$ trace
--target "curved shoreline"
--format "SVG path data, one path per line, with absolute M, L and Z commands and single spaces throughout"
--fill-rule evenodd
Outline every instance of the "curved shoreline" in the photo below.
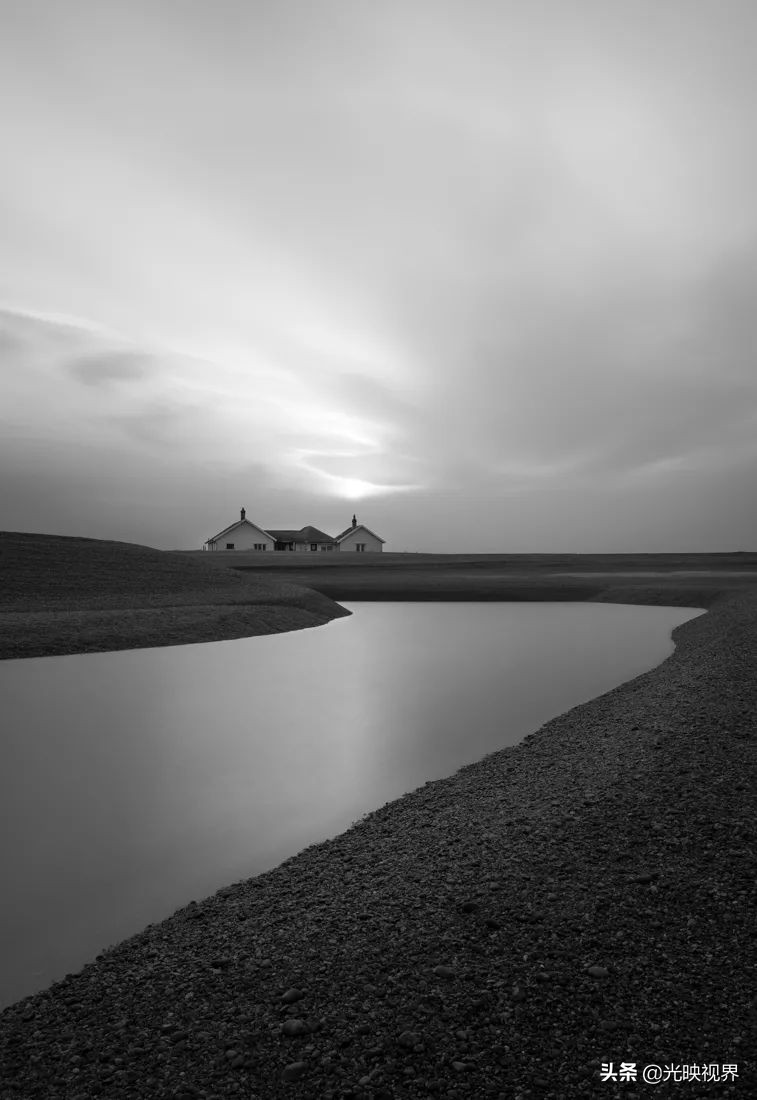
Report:
M 46 611 L 0 612 L 0 660 L 56 656 L 204 643 L 294 631 L 322 625 L 349 612 L 324 598 L 323 605 L 319 604 L 319 594 L 300 590 L 303 606 L 277 601 L 278 592 L 272 592 L 258 603 L 244 604 L 196 603 L 174 607 L 106 608 Z M 296 586 L 286 586 L 296 592 Z
M 666 587 L 634 585 L 604 587 L 600 584 L 559 586 L 534 581 L 526 586 L 497 585 L 450 581 L 427 588 L 405 584 L 361 587 L 339 585 L 332 595 L 296 584 L 269 582 L 267 578 L 262 584 L 244 583 L 251 596 L 244 600 L 237 591 L 224 599 L 212 591 L 198 591 L 184 597 L 183 602 L 172 603 L 170 594 L 150 602 L 101 601 L 92 607 L 79 600 L 54 604 L 45 608 L 30 606 L 0 609 L 0 660 L 55 656 L 202 643 L 288 632 L 318 626 L 351 613 L 336 600 L 447 602 L 606 602 L 662 606 L 707 607 L 721 595 L 716 589 L 691 586 Z
M 323 624 L 348 613 L 327 596 L 275 577 L 249 578 L 229 569 L 214 568 L 205 561 L 194 561 L 178 554 L 131 544 L 63 536 L 0 532 L 0 660 L 200 643 L 302 629 Z
M 119 1097 L 361 1097 L 365 1100 L 424 1096 L 519 1097 L 630 1096 L 632 1085 L 599 1082 L 600 1062 L 739 1063 L 736 1084 L 698 1086 L 697 1096 L 748 1094 L 748 1050 L 756 1031 L 750 972 L 755 962 L 755 753 L 757 594 L 747 591 L 718 598 L 708 612 L 674 629 L 675 651 L 660 666 L 551 721 L 514 748 L 500 750 L 375 811 L 335 839 L 310 847 L 273 870 L 191 905 L 99 956 L 93 965 L 0 1013 L 0 1099 Z

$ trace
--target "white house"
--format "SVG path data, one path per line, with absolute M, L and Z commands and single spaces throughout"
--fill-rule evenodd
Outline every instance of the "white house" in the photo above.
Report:
M 246 511 L 242 507 L 239 520 L 208 540 L 202 547 L 207 550 L 282 551 L 308 552 L 332 551 L 379 552 L 383 549 L 384 540 L 363 525 L 359 525 L 353 514 L 351 526 L 333 538 L 319 529 L 309 525 L 297 530 L 289 529 L 273 529 L 265 530 L 246 519 Z
M 271 534 L 246 519 L 246 511 L 242 507 L 240 519 L 220 532 L 205 544 L 209 550 L 242 550 L 271 551 L 275 549 L 275 540 Z
M 374 552 L 381 552 L 385 541 L 362 524 L 357 524 L 356 518 L 353 514 L 352 525 L 335 537 L 336 548 L 341 551 Z

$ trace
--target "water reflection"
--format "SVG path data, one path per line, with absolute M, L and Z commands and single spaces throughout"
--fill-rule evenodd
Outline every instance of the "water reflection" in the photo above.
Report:
M 200 645 L 0 663 L 3 710 L 0 857 L 4 902 L 0 916 L 0 1003 L 8 1003 L 83 965 L 100 950 L 197 897 L 273 866 L 308 844 L 338 833 L 364 812 L 524 736 L 551 717 L 653 666 L 671 652 L 670 630 L 699 612 L 687 609 L 578 604 L 350 603 L 354 616 L 305 632 Z

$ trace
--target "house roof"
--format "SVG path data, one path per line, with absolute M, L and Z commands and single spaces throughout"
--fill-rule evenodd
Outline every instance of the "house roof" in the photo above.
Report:
M 350 534 L 357 531 L 364 531 L 382 543 L 386 542 L 363 524 L 348 527 L 337 536 L 333 537 L 311 525 L 307 525 L 300 529 L 264 529 L 245 518 L 236 521 L 220 532 L 207 540 L 208 543 L 213 543 L 242 527 L 248 527 L 266 537 L 279 542 L 308 543 L 338 543 L 346 538 Z
M 332 543 L 334 540 L 331 536 L 312 526 L 308 525 L 298 530 L 284 529 L 269 529 L 269 534 L 278 541 L 285 542 L 307 543 L 320 542 Z
M 249 527 L 259 532 L 269 538 L 271 534 L 250 521 L 246 519 L 242 520 L 240 519 L 209 539 L 208 542 L 214 542 L 226 535 L 239 528 L 245 527 Z
M 334 541 L 333 537 L 312 526 L 309 525 L 302 528 L 301 534 L 305 537 L 305 541 L 310 542 L 324 541 L 329 542 L 333 542 Z
M 355 527 L 351 526 L 346 529 L 335 537 L 334 541 L 337 543 L 343 540 L 347 536 L 352 533 L 361 530 L 366 532 L 383 544 L 386 541 L 362 524 L 357 524 Z
M 269 534 L 277 541 L 296 541 L 300 533 L 299 531 L 284 529 L 269 529 Z

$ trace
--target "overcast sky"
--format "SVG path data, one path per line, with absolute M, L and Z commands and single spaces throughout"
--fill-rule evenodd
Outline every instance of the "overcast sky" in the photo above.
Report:
M 354 512 L 396 551 L 670 551 L 757 549 L 757 148 L 757 4 L 752 0 L 266 0 L 0 0 L 0 464 L 0 528 L 121 539 L 168 549 L 196 547 L 237 518 L 241 506 L 262 527 L 316 526 L 336 534 Z

